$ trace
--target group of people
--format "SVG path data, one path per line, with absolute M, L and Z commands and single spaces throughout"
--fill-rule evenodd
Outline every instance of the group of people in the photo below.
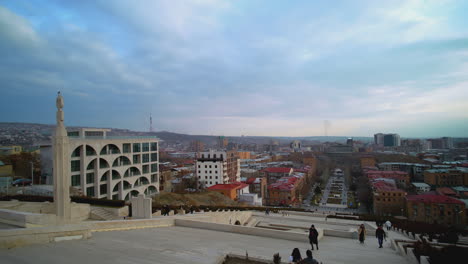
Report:
M 384 247 L 383 246 L 383 242 L 387 235 L 385 231 L 384 232 L 383 227 L 382 225 L 378 225 L 375 235 L 378 241 L 379 247 L 380 248 Z M 359 228 L 358 229 L 358 238 L 361 244 L 363 244 L 365 239 L 366 234 L 366 230 L 364 224 L 361 224 Z M 387 229 L 388 230 L 390 230 L 391 225 L 390 223 L 390 228 L 386 223 Z
M 310 228 L 309 231 L 309 241 L 311 246 L 311 250 L 306 250 L 306 255 L 307 257 L 303 259 L 300 252 L 298 248 L 294 248 L 289 259 L 290 262 L 295 263 L 309 263 L 318 264 L 318 261 L 313 258 L 312 254 L 312 250 L 314 250 L 314 244 L 316 248 L 318 251 L 318 231 L 313 224 Z
M 311 249 L 306 251 L 307 258 L 302 259 L 301 254 L 298 248 L 294 248 L 289 259 L 290 262 L 295 263 L 317 263 L 319 262 L 312 257 L 312 250 L 314 250 L 314 245 L 317 250 L 319 249 L 318 244 L 318 236 L 319 234 L 317 229 L 312 224 L 309 230 L 309 242 L 311 246 Z M 379 248 L 382 248 L 384 239 L 386 239 L 387 235 L 383 228 L 383 224 L 379 224 L 376 230 L 375 235 L 378 241 Z M 358 236 L 359 242 L 363 244 L 365 240 L 366 234 L 366 229 L 364 224 L 361 224 L 358 229 Z M 390 221 L 385 221 L 385 225 L 388 231 L 391 229 L 391 225 Z

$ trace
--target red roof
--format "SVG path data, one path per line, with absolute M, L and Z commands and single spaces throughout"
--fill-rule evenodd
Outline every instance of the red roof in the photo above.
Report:
M 280 179 L 275 183 L 269 185 L 268 188 L 268 189 L 272 189 L 288 191 L 293 189 L 295 187 L 294 185 L 299 178 L 297 177 L 283 177 Z
M 242 189 L 249 186 L 247 185 L 249 184 L 241 183 L 232 183 L 230 184 L 217 184 L 207 188 L 207 189 L 212 190 L 223 190 Z
M 453 190 L 451 188 L 445 187 L 439 187 L 441 188 L 437 188 L 436 191 L 442 195 L 457 195 L 457 193 Z
M 408 201 L 418 202 L 429 203 L 434 203 L 453 204 L 464 204 L 463 202 L 457 199 L 448 196 L 433 194 L 421 194 L 419 195 L 409 195 L 406 197 Z
M 263 170 L 264 172 L 273 173 L 288 173 L 290 172 L 292 168 L 284 167 L 269 167 L 271 168 L 266 168 Z
M 251 184 L 257 179 L 255 178 L 248 178 L 245 182 L 245 183 L 250 184 Z
M 375 181 L 377 182 L 373 182 L 372 185 L 376 191 L 389 191 L 404 192 L 396 187 L 394 184 L 384 181 Z

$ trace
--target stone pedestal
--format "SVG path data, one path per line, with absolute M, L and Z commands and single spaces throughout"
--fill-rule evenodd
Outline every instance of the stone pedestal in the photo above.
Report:
M 139 194 L 138 197 L 134 198 L 131 199 L 132 207 L 132 217 L 136 219 L 148 219 L 152 218 L 152 202 L 151 198 L 145 198 L 145 194 Z

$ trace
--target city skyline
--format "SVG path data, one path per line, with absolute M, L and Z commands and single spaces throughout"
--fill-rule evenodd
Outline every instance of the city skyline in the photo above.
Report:
M 64 110 L 68 126 L 112 127 L 143 131 L 149 131 L 151 113 L 155 130 L 201 135 L 252 136 L 359 136 L 372 137 L 376 132 L 397 133 L 404 137 L 468 137 L 468 24 L 462 11 L 468 9 L 468 3 L 461 1 L 344 1 L 337 5 L 324 2 L 299 1 L 292 3 L 277 1 L 137 1 L 86 1 L 72 2 L 50 1 L 0 1 L 0 83 L 2 98 L 0 122 L 24 122 L 52 124 L 55 116 L 53 105 L 57 90 L 62 91 L 67 106 Z

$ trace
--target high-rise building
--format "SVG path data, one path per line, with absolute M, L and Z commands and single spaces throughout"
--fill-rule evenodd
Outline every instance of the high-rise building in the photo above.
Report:
M 393 147 L 400 146 L 401 144 L 401 140 L 399 135 L 397 134 L 388 134 L 378 133 L 374 135 L 374 143 L 379 146 L 389 147 Z
M 198 179 L 198 184 L 199 188 L 206 188 L 218 184 L 223 184 L 240 181 L 240 161 L 236 151 L 227 151 L 209 150 L 211 151 L 202 152 L 198 153 L 198 156 L 196 164 L 196 171 Z
M 82 190 L 83 194 L 91 197 L 113 199 L 118 199 L 127 200 L 139 194 L 145 194 L 150 195 L 158 192 L 159 188 L 159 169 L 158 138 L 153 136 L 137 137 L 129 137 L 107 136 L 108 129 L 91 129 L 83 128 L 81 129 L 68 131 L 71 163 L 71 186 Z M 41 151 L 41 159 L 50 159 L 50 151 Z M 53 146 L 45 145 L 40 150 L 50 148 Z
M 426 141 L 430 142 L 430 148 L 433 149 L 449 149 L 453 148 L 453 139 L 450 137 L 441 137 L 443 138 L 429 139 Z
M 384 134 L 380 133 L 378 133 L 374 135 L 374 142 L 376 145 L 383 146 L 384 144 Z

